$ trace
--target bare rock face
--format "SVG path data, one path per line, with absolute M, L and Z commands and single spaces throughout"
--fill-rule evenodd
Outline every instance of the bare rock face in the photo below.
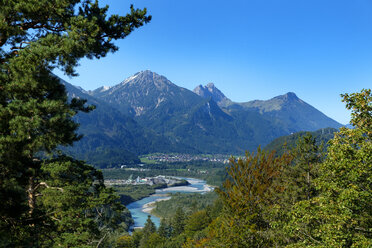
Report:
M 215 86 L 213 83 L 209 83 L 205 86 L 199 85 L 192 91 L 196 94 L 204 98 L 206 98 L 211 97 L 218 105 L 222 107 L 226 107 L 232 103 L 233 102 L 229 99 L 217 88 Z
M 171 82 L 165 77 L 153 72 L 148 70 L 139 72 L 128 78 L 119 84 L 112 87 L 104 91 L 99 91 L 95 90 L 92 95 L 104 101 L 116 106 L 122 112 L 130 115 L 139 117 L 144 116 L 148 116 L 152 114 L 154 110 L 161 109 L 167 113 L 182 112 L 182 109 L 191 107 L 190 104 L 191 101 L 197 102 L 199 99 L 190 91 L 177 86 Z

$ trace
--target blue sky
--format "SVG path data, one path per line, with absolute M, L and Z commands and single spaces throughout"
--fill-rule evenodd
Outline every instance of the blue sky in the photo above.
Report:
M 148 69 L 163 75 L 177 85 L 192 90 L 195 86 L 212 82 L 231 100 L 241 102 L 259 99 L 265 100 L 288 92 L 294 92 L 302 99 L 332 118 L 344 124 L 349 122 L 350 114 L 341 101 L 340 94 L 356 92 L 372 86 L 372 0 L 242 0 L 221 1 L 217 0 L 132 0 L 131 2 L 123 0 L 101 0 L 100 3 L 110 5 L 110 12 L 123 15 L 127 13 L 132 2 L 138 8 L 146 7 L 154 19 L 148 24 L 136 30 L 127 38 L 116 43 L 119 47 L 119 51 L 99 60 L 82 60 L 77 70 L 79 77 L 69 78 L 58 72 L 66 81 L 90 90 L 106 85 L 115 85 L 136 72 Z

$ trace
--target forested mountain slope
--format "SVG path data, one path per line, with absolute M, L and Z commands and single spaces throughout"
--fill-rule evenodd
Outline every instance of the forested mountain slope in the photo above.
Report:
M 88 103 L 96 105 L 97 109 L 88 114 L 82 113 L 78 114 L 77 120 L 81 125 L 79 131 L 86 136 L 70 151 L 86 159 L 94 157 L 97 152 L 108 157 L 120 157 L 122 153 L 135 155 L 153 152 L 206 153 L 220 153 L 231 154 L 242 153 L 246 150 L 254 150 L 259 145 L 266 145 L 274 139 L 281 136 L 300 131 L 312 131 L 322 128 L 332 127 L 337 128 L 341 125 L 300 99 L 293 93 L 289 93 L 264 101 L 258 100 L 242 103 L 233 102 L 211 83 L 206 86 L 199 86 L 193 91 L 177 86 L 165 77 L 147 70 L 135 74 L 117 85 L 110 87 L 101 87 L 93 91 L 87 91 L 64 82 L 71 98 L 75 96 L 87 99 Z
M 82 89 L 74 86 L 62 80 L 62 82 L 65 86 L 70 98 L 75 97 L 88 100 L 86 104 L 95 105 L 96 109 L 88 113 L 79 113 L 75 118 L 80 125 L 78 132 L 84 137 L 72 147 L 66 148 L 66 151 L 99 167 L 105 167 L 116 166 L 120 164 L 133 163 L 139 163 L 138 154 L 157 152 L 195 152 L 193 148 L 188 148 L 180 144 L 170 142 L 167 138 L 141 126 L 132 118 L 122 113 L 108 104 L 88 94 Z
M 272 151 L 275 150 L 279 155 L 283 154 L 285 148 L 286 149 L 290 149 L 296 146 L 296 143 L 299 138 L 307 134 L 309 132 L 316 141 L 316 144 L 319 145 L 323 144 L 324 148 L 328 147 L 327 146 L 327 142 L 333 138 L 334 137 L 334 133 L 338 131 L 337 129 L 333 128 L 323 128 L 318 130 L 311 132 L 302 131 L 288 135 L 279 137 L 275 139 L 267 145 L 264 149 L 268 151 Z

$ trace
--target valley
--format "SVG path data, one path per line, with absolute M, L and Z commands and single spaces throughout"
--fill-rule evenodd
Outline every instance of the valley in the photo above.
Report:
M 280 248 L 368 248 L 372 247 L 372 149 L 371 31 L 372 15 L 369 1 L 244 1 L 157 1 L 67 0 L 29 1 L 0 1 L 0 248 L 253 248 L 275 247 Z
M 213 191 L 213 187 L 220 186 L 227 176 L 225 168 L 226 164 L 216 161 L 197 160 L 199 161 L 175 162 L 166 162 L 162 161 L 154 164 L 146 164 L 134 165 L 129 168 L 111 169 L 102 169 L 106 186 L 114 189 L 120 198 L 120 202 L 125 205 L 131 214 L 132 218 L 127 224 L 132 230 L 143 227 L 149 214 L 151 215 L 151 220 L 159 227 L 161 218 L 168 219 L 175 214 L 175 210 L 181 206 L 186 213 L 190 214 L 197 209 L 203 209 L 209 205 L 212 205 L 217 196 Z

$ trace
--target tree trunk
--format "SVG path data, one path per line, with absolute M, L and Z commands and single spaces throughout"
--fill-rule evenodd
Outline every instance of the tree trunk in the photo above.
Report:
M 34 176 L 30 176 L 29 179 L 28 189 L 27 191 L 28 195 L 28 199 L 29 213 L 30 217 L 32 216 L 35 208 L 36 201 L 35 190 L 36 186 Z

